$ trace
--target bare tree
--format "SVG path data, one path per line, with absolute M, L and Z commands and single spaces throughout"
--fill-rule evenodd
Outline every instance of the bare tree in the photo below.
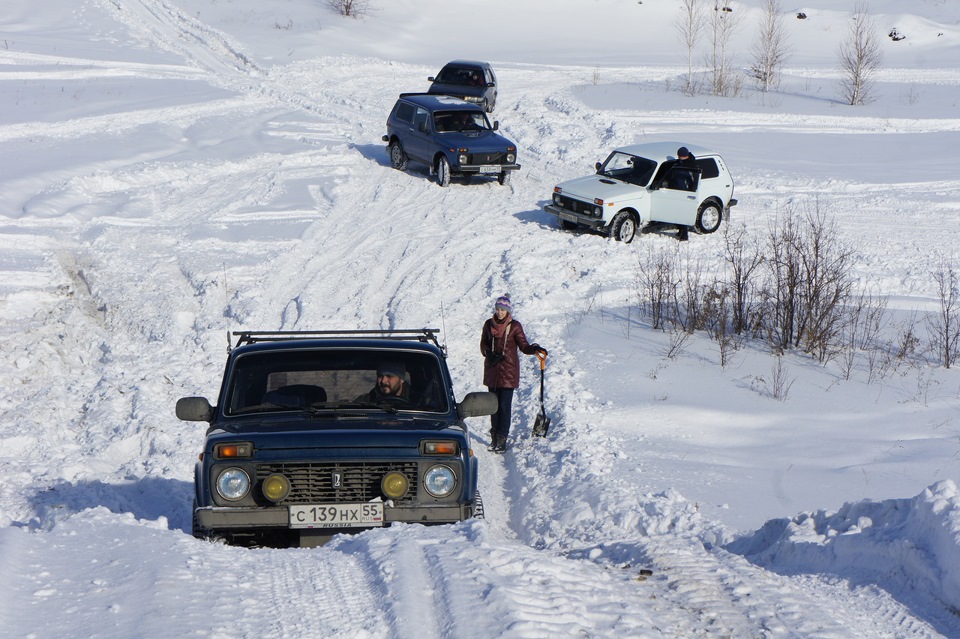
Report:
M 937 271 L 933 273 L 933 279 L 937 286 L 937 290 L 939 306 L 936 312 L 928 321 L 933 349 L 938 353 L 944 367 L 949 369 L 960 354 L 960 275 L 953 266 L 942 262 Z
M 734 69 L 730 47 L 732 37 L 739 27 L 741 21 L 740 14 L 726 2 L 715 0 L 712 14 L 708 14 L 708 35 L 710 48 L 707 55 L 707 64 L 710 75 L 713 96 L 734 96 L 741 90 L 740 82 Z
M 348 17 L 358 18 L 367 14 L 370 9 L 370 0 L 326 0 L 327 6 L 338 14 Z
M 705 9 L 704 0 L 681 0 L 681 9 L 674 25 L 680 34 L 687 52 L 687 72 L 685 84 L 683 91 L 688 95 L 693 95 L 697 92 L 693 74 L 693 58 L 695 49 L 702 33 L 705 22 Z
M 752 48 L 754 62 L 751 68 L 751 75 L 755 78 L 760 89 L 765 92 L 779 87 L 783 65 L 789 54 L 788 42 L 779 0 L 763 0 L 763 15 L 761 19 L 760 28 Z
M 873 78 L 882 61 L 881 41 L 873 22 L 868 13 L 868 6 L 865 0 L 856 0 L 849 33 L 849 39 L 841 44 L 839 51 L 840 65 L 844 78 L 841 82 L 841 97 L 848 105 L 863 105 L 872 99 Z

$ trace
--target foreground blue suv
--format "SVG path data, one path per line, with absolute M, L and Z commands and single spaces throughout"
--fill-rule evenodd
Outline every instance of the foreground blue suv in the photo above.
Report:
M 195 471 L 193 535 L 246 545 L 319 546 L 335 534 L 357 532 L 398 522 L 429 524 L 451 523 L 482 515 L 477 483 L 477 461 L 471 449 L 471 434 L 463 418 L 493 414 L 498 404 L 491 392 L 470 393 L 457 403 L 443 349 L 437 341 L 435 328 L 400 331 L 241 332 L 229 354 L 216 407 L 203 397 L 183 397 L 176 403 L 177 418 L 210 423 Z
M 387 134 L 381 138 L 387 143 L 391 165 L 398 170 L 405 170 L 410 159 L 427 165 L 441 187 L 448 186 L 453 176 L 489 175 L 497 177 L 499 184 L 509 184 L 511 173 L 518 170 L 516 144 L 495 132 L 499 129 L 498 121 L 491 125 L 482 106 L 447 96 L 426 94 L 402 93 L 387 119 Z

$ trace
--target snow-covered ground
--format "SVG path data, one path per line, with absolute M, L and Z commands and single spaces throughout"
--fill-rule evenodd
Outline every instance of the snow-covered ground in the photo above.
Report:
M 870 352 L 857 353 L 850 367 L 790 352 L 778 361 L 787 397 L 774 398 L 778 360 L 761 341 L 747 341 L 722 367 L 716 342 L 699 332 L 668 356 L 675 337 L 638 314 L 638 284 L 644 269 L 667 255 L 715 275 L 724 269 L 723 233 L 678 243 L 668 234 L 645 234 L 627 246 L 590 234 L 561 232 L 542 208 L 556 182 L 584 174 L 615 145 L 672 139 L 718 149 L 734 172 L 738 202 L 729 228 L 761 241 L 781 215 L 819 209 L 835 221 L 838 239 L 854 249 L 857 285 L 887 302 L 884 338 L 895 344 L 911 326 L 922 336 L 939 299 L 932 274 L 944 265 L 960 268 L 960 8 L 951 0 L 873 0 L 869 5 L 884 51 L 873 103 L 852 108 L 839 102 L 837 55 L 854 3 L 819 0 L 783 6 L 792 49 L 781 90 L 762 96 L 748 82 L 737 97 L 687 96 L 680 91 L 686 67 L 674 0 L 489 0 L 481 4 L 420 0 L 374 0 L 364 19 L 342 19 L 316 0 L 5 0 L 0 17 L 0 430 L 0 635 L 7 637 L 341 637 L 345 638 L 736 637 L 901 638 L 960 636 L 960 377 L 920 348 L 914 357 L 878 362 Z M 514 411 L 514 447 L 494 457 L 477 441 L 486 518 L 446 527 L 396 526 L 341 538 L 316 549 L 245 549 L 198 541 L 189 534 L 192 473 L 204 430 L 172 415 L 178 396 L 216 394 L 230 330 L 442 327 L 459 395 L 481 388 L 480 325 L 501 293 L 510 292 L 530 338 L 549 349 L 545 404 L 554 424 L 546 440 L 528 437 L 539 399 L 538 368 L 528 357 Z M 495 117 L 520 150 L 522 168 L 509 188 L 479 180 L 440 189 L 424 169 L 391 170 L 381 140 L 386 116 L 399 91 L 419 91 L 446 60 L 464 57 L 492 61 L 502 84 Z M 744 24 L 733 40 L 738 67 L 748 67 L 761 1 L 730 2 Z

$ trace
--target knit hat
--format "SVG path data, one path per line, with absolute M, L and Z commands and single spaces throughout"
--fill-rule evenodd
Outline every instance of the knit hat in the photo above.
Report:
M 689 156 L 689 150 L 685 147 L 680 147 L 677 152 L 677 157 L 682 157 Z
M 398 377 L 404 377 L 406 370 L 403 362 L 395 360 L 389 360 L 380 363 L 377 368 L 377 375 L 390 375 Z
M 512 306 L 510 298 L 508 294 L 498 297 L 494 305 L 495 310 L 500 309 L 506 310 L 508 312 L 512 312 Z

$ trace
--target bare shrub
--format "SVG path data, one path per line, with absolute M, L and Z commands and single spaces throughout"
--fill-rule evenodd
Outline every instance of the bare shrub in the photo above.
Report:
M 868 13 L 868 3 L 864 0 L 858 0 L 855 6 L 849 32 L 849 39 L 841 43 L 838 54 L 843 78 L 841 82 L 841 97 L 848 105 L 860 105 L 871 101 L 874 83 L 873 78 L 882 61 L 881 41 L 872 19 Z
M 842 245 L 837 237 L 835 224 L 817 206 L 799 217 L 790 208 L 770 230 L 767 265 L 769 273 L 768 291 L 765 300 L 768 305 L 768 332 L 772 345 L 780 349 L 799 348 L 814 355 L 822 362 L 827 360 L 841 341 L 844 305 L 852 289 L 853 252 Z
M 367 15 L 371 9 L 371 0 L 325 0 L 327 6 L 335 12 L 343 16 L 357 18 Z
M 675 317 L 674 304 L 676 287 L 678 283 L 676 253 L 669 254 L 665 251 L 656 251 L 652 249 L 647 252 L 647 262 L 639 264 L 637 282 L 637 293 L 641 314 L 648 317 L 652 327 L 656 329 L 661 329 Z
M 758 33 L 752 47 L 753 61 L 750 72 L 761 91 L 767 92 L 771 89 L 779 88 L 781 78 L 782 68 L 789 55 L 788 40 L 784 24 L 784 17 L 782 13 L 779 0 L 763 0 L 762 8 L 763 12 Z
M 930 334 L 931 348 L 945 368 L 949 369 L 960 355 L 960 276 L 954 267 L 941 260 L 938 269 L 931 274 L 937 287 L 937 295 L 938 307 L 935 313 L 929 316 L 927 322 Z
M 725 227 L 724 240 L 724 257 L 730 271 L 731 316 L 735 333 L 740 334 L 747 330 L 753 312 L 752 291 L 752 278 L 764 259 L 758 243 L 754 240 L 748 240 L 745 228 L 741 225 L 734 230 L 729 224 Z
M 777 356 L 771 372 L 770 392 L 772 397 L 777 400 L 782 402 L 786 401 L 795 379 L 789 376 L 787 370 L 782 361 L 782 356 Z

